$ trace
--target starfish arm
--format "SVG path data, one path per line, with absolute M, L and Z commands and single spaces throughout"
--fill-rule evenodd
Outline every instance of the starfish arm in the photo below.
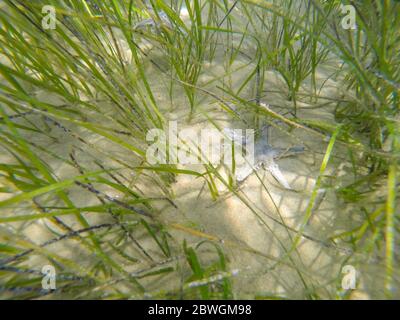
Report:
M 272 161 L 267 167 L 266 165 L 266 170 L 268 170 L 272 175 L 284 188 L 288 189 L 292 189 L 276 163 Z

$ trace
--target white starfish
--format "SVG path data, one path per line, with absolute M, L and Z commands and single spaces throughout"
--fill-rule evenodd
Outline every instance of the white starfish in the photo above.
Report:
M 304 147 L 300 146 L 297 146 L 289 148 L 275 148 L 268 143 L 267 135 L 266 131 L 263 131 L 263 135 L 255 142 L 254 149 L 254 165 L 247 163 L 242 167 L 236 170 L 236 179 L 238 183 L 243 182 L 252 172 L 261 168 L 261 167 L 270 172 L 273 177 L 286 189 L 291 189 L 290 185 L 284 176 L 279 167 L 274 160 L 284 157 L 298 154 L 304 152 Z M 238 137 L 234 135 L 230 129 L 225 129 L 225 134 L 235 143 L 242 144 Z
M 157 12 L 159 18 L 157 22 L 156 17 L 152 18 L 145 19 L 141 21 L 134 26 L 134 30 L 138 30 L 143 29 L 147 27 L 149 27 L 153 30 L 155 30 L 159 29 L 161 25 L 165 25 L 166 27 L 171 28 L 173 27 L 167 16 L 165 12 L 161 11 Z

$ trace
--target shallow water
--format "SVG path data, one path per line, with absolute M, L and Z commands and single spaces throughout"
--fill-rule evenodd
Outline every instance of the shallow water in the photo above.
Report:
M 154 201 L 159 221 L 166 225 L 178 248 L 185 238 L 191 245 L 205 239 L 217 239 L 227 256 L 230 270 L 234 270 L 232 277 L 236 298 L 246 298 L 278 296 L 285 298 L 303 298 L 312 293 L 322 298 L 334 298 L 341 293 L 342 266 L 346 264 L 354 265 L 359 273 L 359 287 L 351 293 L 353 298 L 383 298 L 382 276 L 384 267 L 378 257 L 373 261 L 360 253 L 354 253 L 346 243 L 331 243 L 327 237 L 349 229 L 359 221 L 360 217 L 351 214 L 352 208 L 338 199 L 333 188 L 321 188 L 318 192 L 317 201 L 296 250 L 287 255 L 301 225 L 316 182 L 329 137 L 319 136 L 300 127 L 289 131 L 288 125 L 278 122 L 270 129 L 270 145 L 284 148 L 296 145 L 306 146 L 303 154 L 277 160 L 280 168 L 293 190 L 284 189 L 267 171 L 260 170 L 250 175 L 234 194 L 222 183 L 216 183 L 221 197 L 213 199 L 204 180 L 187 175 L 178 175 L 168 192 L 155 184 L 151 173 L 139 173 L 129 167 L 117 173 L 125 185 L 148 197 L 170 197 L 176 206 L 165 200 Z M 133 160 L 132 153 L 106 139 L 72 125 L 67 127 L 89 144 L 82 144 L 74 136 L 38 115 L 31 115 L 28 119 L 43 126 L 48 134 L 29 134 L 29 141 L 48 149 L 62 159 L 43 153 L 43 158 L 61 181 L 79 173 L 75 167 L 65 161 L 73 150 L 79 165 L 88 171 L 97 169 L 96 160 L 108 169 L 118 165 L 115 158 L 132 166 L 141 165 Z M 143 63 L 154 94 L 166 120 L 177 120 L 181 129 L 190 128 L 197 131 L 215 127 L 206 120 L 211 117 L 220 127 L 246 128 L 245 124 L 230 117 L 213 98 L 198 92 L 196 110 L 189 121 L 189 107 L 182 88 L 175 84 L 172 90 L 165 74 L 160 73 L 150 60 L 166 63 L 159 50 L 146 42 L 148 56 Z M 224 48 L 220 47 L 212 61 L 206 61 L 197 85 L 212 92 L 216 92 L 216 86 L 227 87 L 235 93 L 256 65 L 240 53 L 230 66 L 227 62 Z M 282 113 L 292 108 L 292 101 L 288 100 L 284 82 L 275 70 L 267 70 L 261 100 L 277 113 Z M 0 236 L 4 239 L 14 232 L 21 233 L 30 241 L 39 244 L 54 237 L 50 230 L 60 231 L 57 226 L 44 220 L 2 226 Z M 341 79 L 328 79 L 339 63 L 333 58 L 318 69 L 318 86 L 322 86 L 319 103 L 325 102 L 327 98 L 337 98 L 350 93 L 343 92 Z M 59 255 L 74 260 L 84 272 L 91 262 L 91 255 L 71 238 L 46 248 Z M 342 184 L 350 172 L 349 160 L 339 144 L 325 173 L 327 186 Z M 329 107 L 315 109 L 306 99 L 299 99 L 297 117 L 314 121 L 323 120 L 334 125 L 333 110 Z M 94 195 L 76 186 L 70 189 L 69 195 L 76 206 L 96 205 L 98 201 Z M 164 290 L 176 288 L 178 279 L 172 276 L 167 278 L 146 280 L 150 292 L 156 292 L 161 286 Z M 86 113 L 87 118 L 96 117 L 96 123 L 107 123 L 107 117 L 116 115 L 115 107 L 99 99 L 96 104 L 103 114 L 103 119 L 96 113 Z M 152 239 L 136 234 L 142 246 L 155 255 L 160 255 Z M 106 217 L 94 213 L 85 215 L 91 225 L 113 221 L 110 217 Z M 241 94 L 244 99 L 255 99 L 254 81 L 250 81 Z M 62 101 L 43 92 L 35 92 L 39 100 L 62 105 Z M 130 272 L 137 272 L 149 265 L 144 259 L 136 264 L 123 266 Z M 45 264 L 45 259 L 33 255 L 27 264 L 34 268 Z M 128 68 L 133 68 L 129 48 L 121 40 Z M 78 228 L 79 224 L 73 217 L 61 217 L 72 228 Z M 122 195 L 110 188 L 100 190 L 115 199 Z M 28 207 L 10 209 L 9 214 L 26 214 Z M 310 93 L 311 88 L 306 81 L 299 93 Z M 177 166 L 181 168 L 202 171 L 202 166 Z M 205 249 L 203 260 L 216 258 Z M 237 111 L 246 119 L 242 106 L 236 105 Z M 115 286 L 124 291 L 124 280 Z M 3 156 L 1 163 L 13 161 Z M 136 246 L 127 249 L 138 254 Z M 254 48 L 248 47 L 247 54 L 253 52 Z M 226 177 L 226 172 L 221 169 L 221 174 Z M 229 98 L 221 94 L 221 98 Z
M 279 166 L 294 190 L 285 190 L 269 173 L 262 170 L 252 174 L 240 187 L 239 194 L 243 201 L 230 192 L 222 185 L 218 186 L 221 196 L 217 201 L 212 199 L 203 181 L 189 176 L 180 175 L 172 186 L 176 208 L 163 201 L 159 203 L 160 219 L 168 225 L 190 225 L 206 234 L 219 239 L 228 256 L 230 269 L 238 272 L 232 279 L 239 297 L 249 298 L 256 294 L 260 295 L 299 298 L 304 297 L 304 286 L 300 281 L 298 270 L 304 275 L 306 284 L 311 287 L 322 296 L 328 297 L 334 294 L 337 283 L 329 284 L 337 279 L 342 263 L 347 257 L 346 253 L 334 247 L 327 248 L 319 241 L 326 242 L 325 235 L 336 229 L 335 225 L 339 215 L 338 204 L 332 191 L 321 194 L 321 199 L 304 233 L 316 240 L 302 239 L 298 248 L 291 258 L 282 259 L 290 246 L 295 233 L 287 229 L 289 227 L 295 230 L 299 227 L 319 171 L 322 155 L 321 143 L 326 143 L 306 134 L 303 130 L 295 129 L 288 137 L 282 124 L 278 124 L 283 130 L 272 129 L 270 139 L 274 146 L 285 147 L 305 141 L 308 150 L 302 155 L 278 160 Z M 32 136 L 31 141 L 48 147 L 59 156 L 68 158 L 68 154 L 77 143 L 76 139 L 50 124 L 52 136 L 59 138 L 58 142 L 47 144 L 41 136 Z M 82 132 L 78 134 L 99 149 L 129 162 L 130 154 L 111 143 L 92 134 Z M 58 255 L 72 258 L 81 262 L 90 259 L 79 246 L 68 240 L 51 247 Z M 51 238 L 51 234 L 43 227 L 49 223 L 43 221 L 21 226 L 24 234 L 36 243 L 41 243 Z M 92 150 L 85 149 L 84 152 L 74 152 L 81 165 L 91 170 L 93 159 L 101 159 L 102 164 L 107 167 L 112 167 L 114 163 L 104 156 Z M 96 203 L 96 198 L 78 188 L 73 188 L 69 194 L 77 206 L 82 206 Z M 57 176 L 61 179 L 69 177 L 76 170 L 62 162 L 50 158 L 45 162 L 50 163 Z M 164 196 L 159 190 L 140 178 L 137 188 L 146 194 L 156 197 Z M 208 103 L 204 103 L 204 107 L 223 126 L 232 125 L 223 113 L 215 107 L 211 111 Z M 188 125 L 185 120 L 179 124 L 181 128 L 189 127 L 201 130 L 206 126 L 204 120 L 200 115 Z M 187 233 L 172 228 L 171 233 L 177 240 L 185 238 L 195 242 L 201 240 Z M 187 114 L 187 106 L 174 100 L 174 114 Z M 166 90 L 154 83 L 152 88 L 159 93 L 158 98 L 168 106 L 168 98 L 161 95 Z M 102 215 L 87 215 L 91 224 L 106 223 Z M 241 70 L 231 75 L 231 83 L 240 83 L 240 78 L 247 75 Z M 271 77 L 267 77 L 266 89 L 279 84 L 271 71 Z M 319 115 L 313 110 L 311 114 L 313 119 L 323 118 L 332 120 L 329 111 Z M 73 228 L 78 226 L 74 219 L 61 218 Z M 126 171 L 122 174 L 128 182 L 132 180 L 133 172 Z M 299 117 L 306 117 L 309 111 L 305 108 L 299 110 Z M 144 239 L 141 243 L 151 251 L 153 244 Z M 262 101 L 279 104 L 275 96 Z M 336 175 L 338 170 L 331 165 L 329 174 Z M 102 190 L 116 198 L 119 194 L 109 190 Z M 44 261 L 32 259 L 32 265 L 40 265 Z M 247 62 L 235 61 L 238 66 Z M 169 285 L 174 285 L 175 278 Z M 141 268 L 137 266 L 132 271 Z

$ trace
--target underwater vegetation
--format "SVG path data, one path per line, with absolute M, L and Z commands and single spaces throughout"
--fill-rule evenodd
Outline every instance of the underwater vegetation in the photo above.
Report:
M 0 2 L 0 299 L 400 299 L 400 201 L 400 2 L 391 0 L 336 1 L 308 0 L 5 0 Z M 229 165 L 204 159 L 200 165 L 170 161 L 155 163 L 148 160 L 148 151 L 155 141 L 149 138 L 148 132 L 168 132 L 171 123 L 178 123 L 178 134 L 163 141 L 166 146 L 176 145 L 176 151 L 166 148 L 165 160 L 188 150 L 204 153 L 196 141 L 190 148 L 188 138 L 196 140 L 195 134 L 202 130 L 253 129 L 255 136 L 256 164 L 245 171 L 233 158 Z M 231 148 L 243 147 L 236 139 Z

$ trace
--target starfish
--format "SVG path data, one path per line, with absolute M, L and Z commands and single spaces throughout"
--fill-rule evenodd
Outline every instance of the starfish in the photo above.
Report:
M 304 147 L 300 146 L 296 146 L 288 148 L 277 148 L 270 145 L 267 138 L 267 131 L 263 129 L 262 136 L 255 142 L 254 149 L 254 165 L 247 163 L 242 167 L 237 169 L 236 174 L 236 179 L 238 183 L 241 183 L 250 175 L 261 168 L 270 172 L 275 179 L 286 189 L 292 189 L 280 169 L 275 160 L 285 157 L 295 155 L 304 152 Z M 234 142 L 238 142 L 238 137 L 233 136 L 231 131 L 229 129 L 224 132 Z

